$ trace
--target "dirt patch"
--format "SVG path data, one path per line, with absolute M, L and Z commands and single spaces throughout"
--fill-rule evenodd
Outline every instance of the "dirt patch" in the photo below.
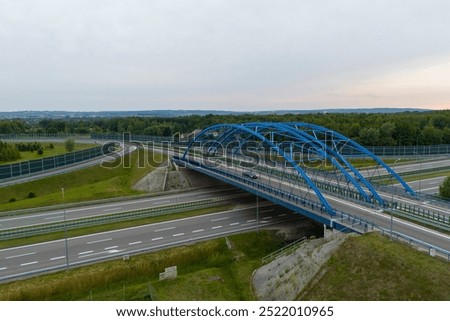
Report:
M 186 168 L 179 168 L 176 166 L 170 165 L 166 162 L 151 172 L 136 183 L 133 187 L 133 189 L 146 192 L 156 192 L 180 190 L 184 190 L 192 188 L 205 188 L 213 186 L 226 185 L 224 183 L 205 175 Z

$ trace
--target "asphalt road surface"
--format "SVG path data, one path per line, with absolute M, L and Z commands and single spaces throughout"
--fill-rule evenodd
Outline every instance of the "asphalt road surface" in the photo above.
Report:
M 154 250 L 216 237 L 253 229 L 291 220 L 305 220 L 305 218 L 295 214 L 281 207 L 262 203 L 259 208 L 259 214 L 257 219 L 255 206 L 211 214 L 147 225 L 71 238 L 67 240 L 68 257 L 66 254 L 65 239 L 42 243 L 0 250 L 0 280 L 51 270 L 65 268 L 67 263 L 72 266 L 128 254 Z

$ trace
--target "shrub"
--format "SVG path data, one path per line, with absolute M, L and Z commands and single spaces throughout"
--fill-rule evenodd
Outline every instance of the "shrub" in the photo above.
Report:
M 29 198 L 35 198 L 36 196 L 37 195 L 33 192 L 29 192 L 28 197 Z
M 9 200 L 9 204 L 10 203 L 16 202 L 16 198 L 12 197 L 14 198 L 10 198 Z

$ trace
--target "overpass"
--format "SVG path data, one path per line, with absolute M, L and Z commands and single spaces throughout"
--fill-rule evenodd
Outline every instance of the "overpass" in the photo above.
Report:
M 341 230 L 354 229 L 355 211 L 364 231 L 377 219 L 374 215 L 360 213 L 351 203 L 381 211 L 395 206 L 395 194 L 400 192 L 396 185 L 401 187 L 401 196 L 415 197 L 416 193 L 394 170 L 378 157 L 356 142 L 335 131 L 317 125 L 298 122 L 286 123 L 256 122 L 241 124 L 218 124 L 202 130 L 189 144 L 185 151 L 173 157 L 177 163 L 233 185 L 327 225 Z M 363 169 L 356 168 L 353 164 L 359 162 L 372 165 Z M 350 226 L 346 220 L 353 221 Z

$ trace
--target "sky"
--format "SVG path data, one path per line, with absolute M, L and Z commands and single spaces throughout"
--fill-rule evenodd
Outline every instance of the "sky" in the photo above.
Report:
M 116 110 L 196 109 L 246 111 L 364 107 L 404 107 L 438 109 L 450 109 L 450 1 L 446 0 L 276 0 L 57 0 L 0 0 L 0 111 L 44 110 L 91 111 Z

